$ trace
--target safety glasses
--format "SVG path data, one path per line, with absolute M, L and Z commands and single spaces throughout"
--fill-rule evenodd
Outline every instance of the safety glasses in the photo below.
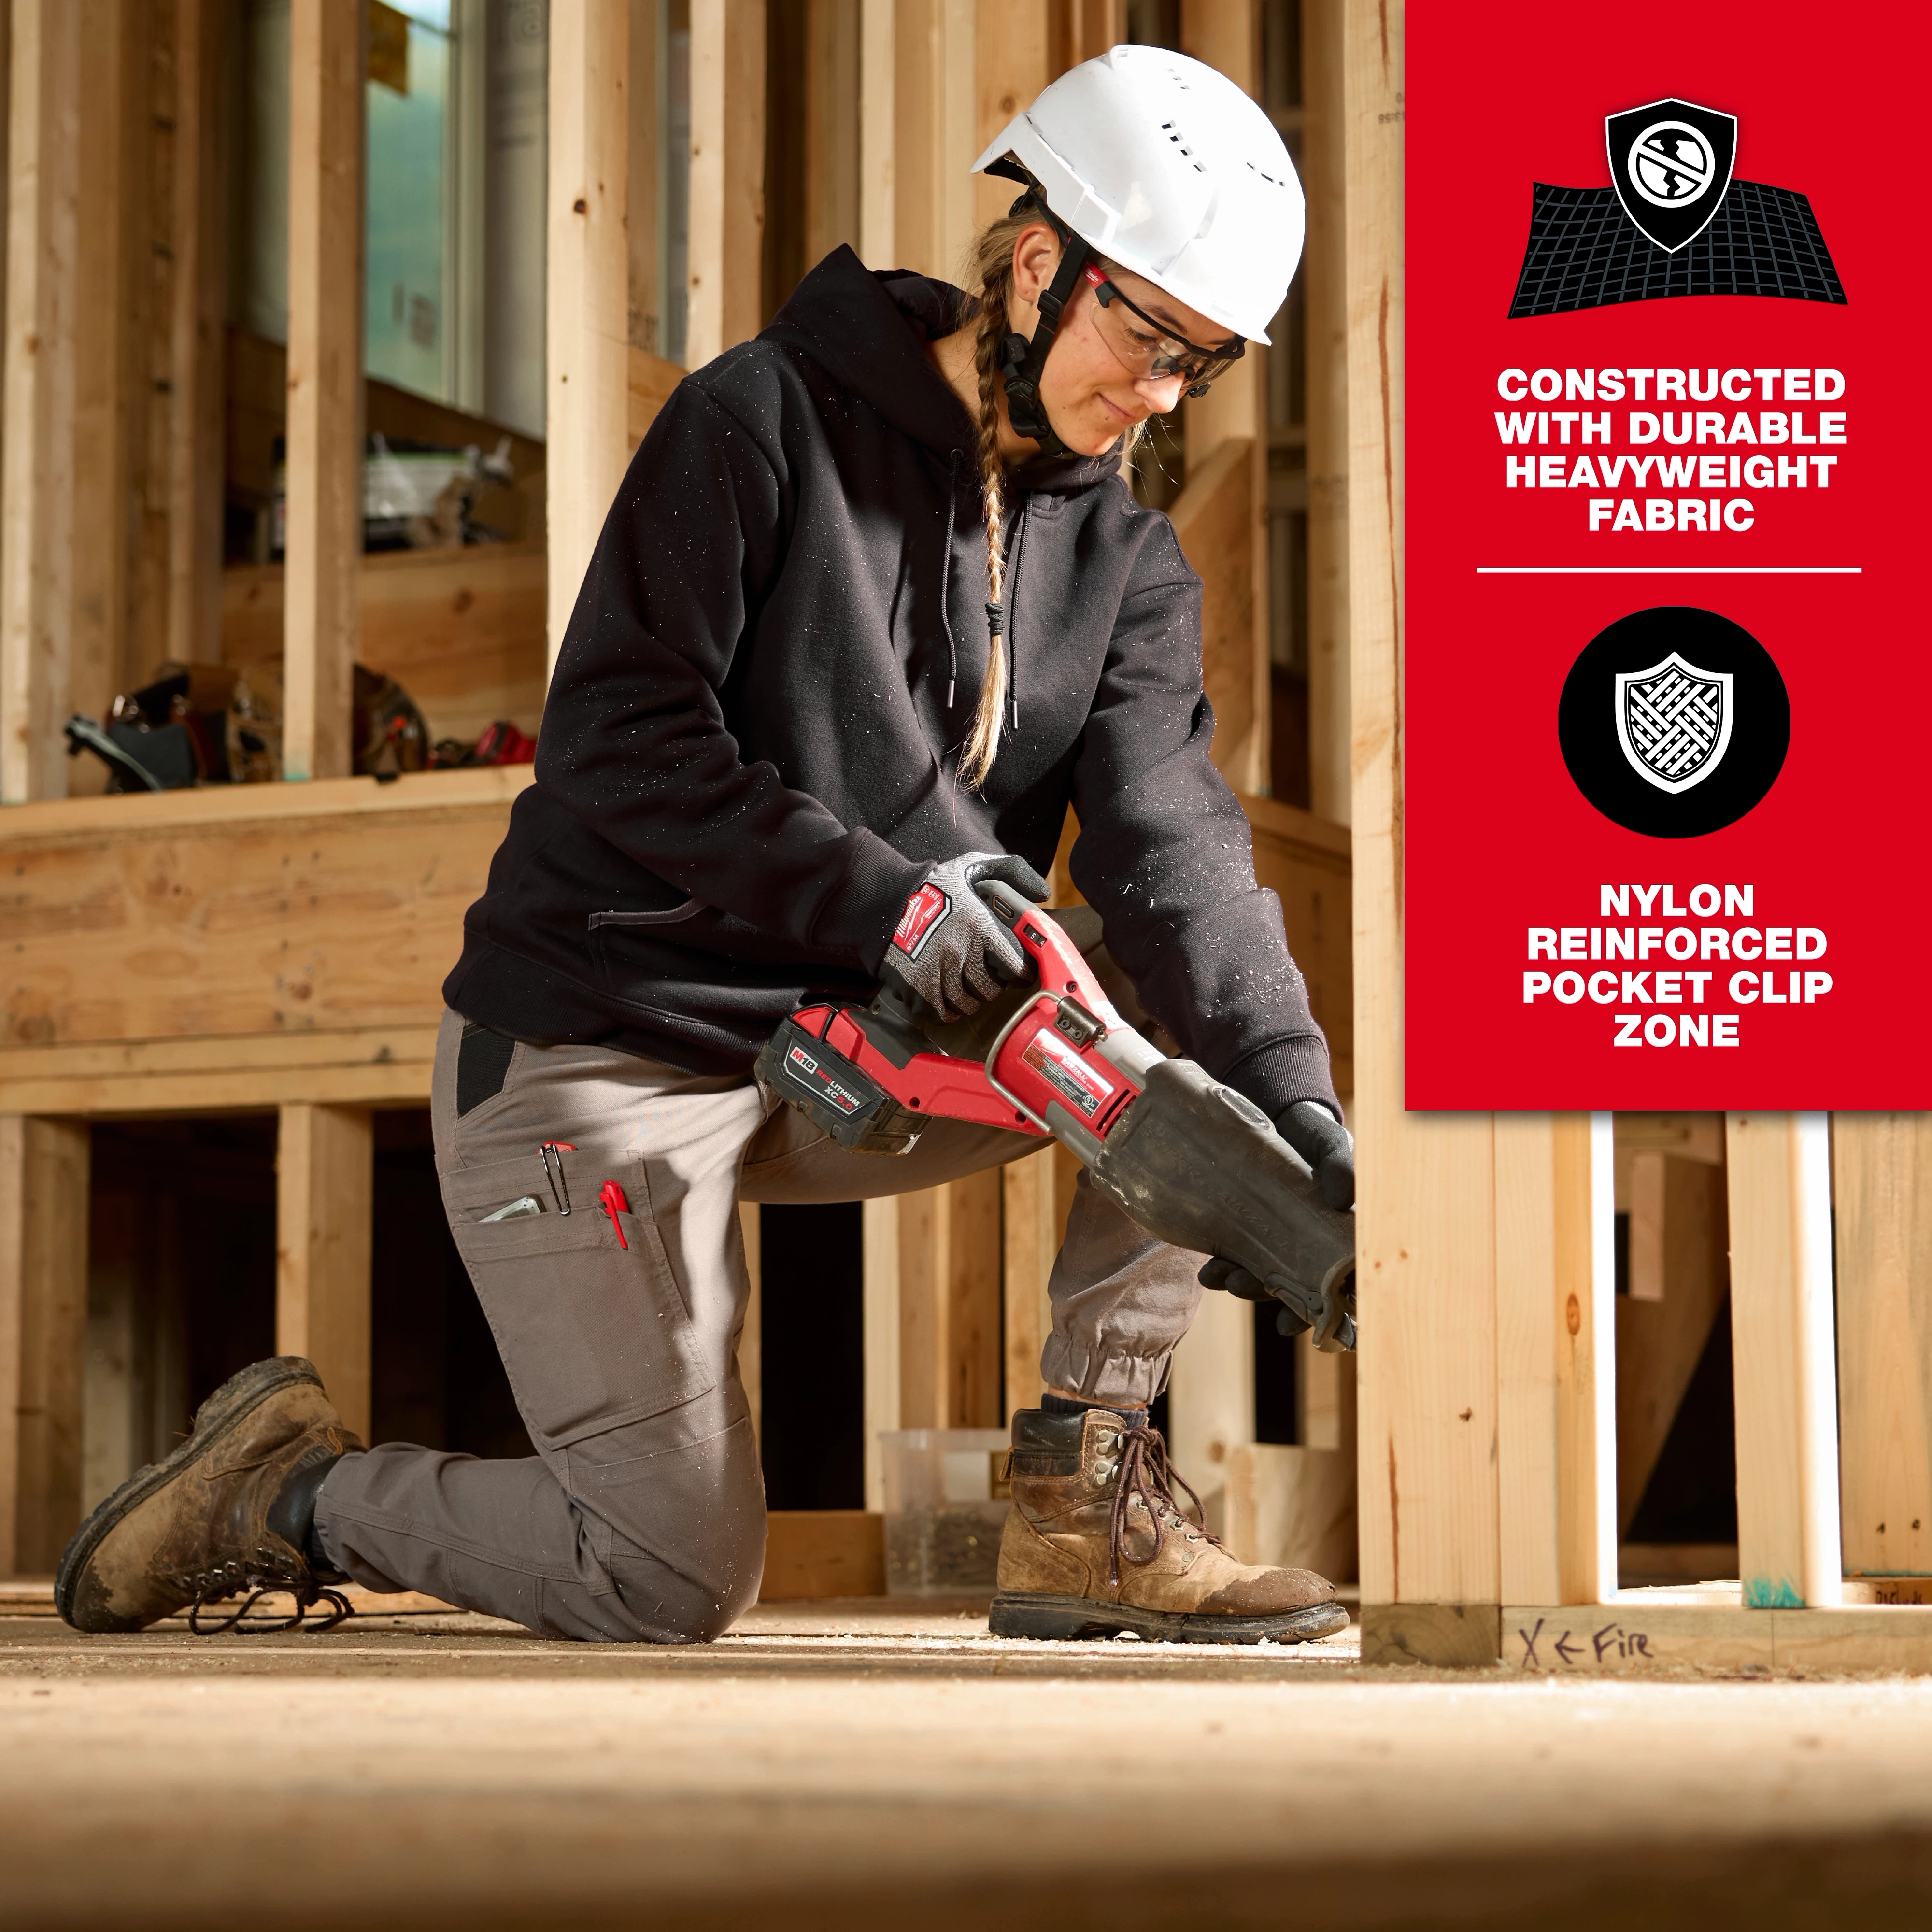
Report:
M 1243 356 L 1246 342 L 1238 336 L 1220 348 L 1205 348 L 1178 337 L 1139 308 L 1096 266 L 1089 265 L 1084 277 L 1094 289 L 1099 304 L 1098 326 L 1110 350 L 1136 380 L 1180 377 L 1190 398 L 1204 394 L 1210 384 Z

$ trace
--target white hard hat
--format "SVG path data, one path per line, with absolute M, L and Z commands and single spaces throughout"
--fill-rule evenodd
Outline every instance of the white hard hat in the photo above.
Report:
M 1305 230 L 1304 196 L 1286 148 L 1267 114 L 1242 88 L 1208 64 L 1156 46 L 1122 45 L 1063 74 L 1008 124 L 974 165 L 978 173 L 1011 152 L 1040 183 L 1052 212 L 1100 253 L 1226 328 L 1262 344 L 1300 258 Z

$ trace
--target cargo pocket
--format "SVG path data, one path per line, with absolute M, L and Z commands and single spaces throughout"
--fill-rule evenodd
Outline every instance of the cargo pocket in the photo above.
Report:
M 525 1424 L 543 1446 L 560 1448 L 586 1436 L 653 1415 L 702 1394 L 715 1384 L 650 1211 L 644 1166 L 633 1158 L 565 1153 L 563 1176 L 573 1212 L 560 1213 L 534 1148 L 530 1156 L 468 1168 L 441 1178 L 452 1230 L 496 1339 Z M 618 1216 L 626 1246 L 598 1202 L 605 1180 L 622 1187 L 632 1211 Z M 544 1211 L 493 1222 L 482 1218 L 528 1194 L 541 1201 Z

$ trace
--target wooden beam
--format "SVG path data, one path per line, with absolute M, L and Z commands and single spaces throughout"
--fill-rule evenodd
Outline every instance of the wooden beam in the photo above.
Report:
M 1307 484 L 1307 622 L 1311 806 L 1318 815 L 1346 825 L 1352 810 L 1348 584 L 1348 298 L 1343 245 L 1346 219 L 1342 55 L 1345 0 L 1301 0 L 1303 110 L 1301 170 L 1309 223 L 1303 268 Z
M 1206 1294 L 1193 1324 L 1174 1353 L 1168 1386 L 1168 1438 L 1176 1466 L 1201 1496 L 1210 1528 L 1220 1534 L 1229 1529 L 1228 1459 L 1238 1446 L 1253 1443 L 1255 1430 L 1253 1304 L 1222 1292 Z
M 1036 0 L 977 0 L 973 27 L 976 94 L 973 149 L 957 164 L 965 169 L 1018 113 L 1028 106 L 1052 78 L 1053 8 Z M 1014 184 L 998 177 L 972 177 L 973 223 L 975 230 L 1004 217 L 1015 196 Z M 960 270 L 956 262 L 950 272 L 956 279 Z
M 345 776 L 352 770 L 352 671 L 359 649 L 358 583 L 362 551 L 363 145 L 366 0 L 291 0 L 289 225 L 289 325 L 283 764 L 285 778 L 302 780 Z
M 65 795 L 68 768 L 62 728 L 70 708 L 72 551 L 76 531 L 74 443 L 81 10 L 69 0 L 13 0 L 10 12 L 4 453 L 0 453 L 0 805 Z
M 1269 648 L 1268 356 L 1274 351 L 1252 344 L 1241 360 L 1216 381 L 1208 395 L 1184 404 L 1186 473 L 1190 485 L 1230 448 L 1246 475 L 1236 518 L 1214 538 L 1216 575 L 1225 581 L 1216 628 L 1223 632 L 1220 689 L 1208 693 L 1217 712 L 1215 760 L 1238 792 L 1264 793 L 1270 786 L 1272 697 Z M 1181 0 L 1180 40 L 1182 51 L 1210 64 L 1258 100 L 1262 87 L 1260 0 Z M 1172 509 L 1180 512 L 1187 491 Z
M 859 253 L 866 266 L 874 269 L 897 266 L 896 29 L 898 0 L 860 0 L 860 58 Z
M 688 362 L 694 370 L 757 334 L 762 324 L 766 0 L 691 0 L 691 157 L 689 178 Z
M 1836 1604 L 1840 1600 L 1843 1571 L 1840 1534 L 1828 1120 L 1824 1114 L 1732 1114 L 1726 1116 L 1740 1562 L 1745 1606 L 1756 1609 Z
M 1352 672 L 1358 745 L 1353 802 L 1358 1248 L 1364 1345 L 1358 1364 L 1364 1654 L 1407 1659 L 1435 1640 L 1456 1658 L 1495 1642 L 1495 1625 L 1480 1608 L 1499 1604 L 1494 1131 L 1490 1115 L 1407 1114 L 1402 1092 L 1401 671 L 1405 625 L 1401 591 L 1404 490 L 1402 416 L 1402 7 L 1396 0 L 1382 13 L 1350 9 L 1346 23 Z M 1382 1606 L 1450 1606 L 1442 1617 L 1380 1618 Z
M 898 1196 L 898 1420 L 891 1426 L 902 1428 L 938 1428 L 948 1426 L 951 1342 L 950 1281 L 952 1202 L 950 1189 L 940 1186 Z
M 1258 661 L 1265 674 L 1265 624 L 1257 629 L 1254 560 L 1259 544 L 1254 436 L 1222 440 L 1203 460 L 1190 451 L 1186 483 L 1168 512 L 1182 550 L 1203 582 L 1202 665 L 1204 688 L 1215 712 L 1216 727 L 1210 754 L 1217 768 L 1238 793 L 1258 794 L 1264 784 L 1267 706 L 1258 697 L 1255 667 Z
M 1048 1146 L 1000 1169 L 1004 1198 L 1004 1411 L 1007 1418 L 1017 1408 L 1038 1407 L 1042 1391 L 1041 1353 L 1052 1323 L 1048 1286 L 1065 1226 L 1055 1196 L 1055 1149 Z
M 1226 1539 L 1236 1556 L 1248 1563 L 1309 1568 L 1338 1583 L 1353 1579 L 1358 1566 L 1357 1490 L 1353 1453 L 1280 1444 L 1246 1442 L 1231 1448 L 1226 1471 Z
M 86 1124 L 0 1114 L 0 1575 L 51 1571 L 80 1517 L 82 1450 L 82 1388 L 86 1336 L 90 1137 Z
M 1898 1605 L 1756 1610 L 1739 1606 L 1737 1586 L 1633 1592 L 1594 1613 L 1564 1606 L 1508 1606 L 1502 1612 L 1502 1661 L 1513 1670 L 1561 1676 L 1640 1676 L 1857 1671 L 1921 1675 L 1932 1669 L 1932 1606 Z
M 887 1197 L 862 1202 L 862 1292 L 864 1478 L 867 1509 L 875 1511 L 884 1509 L 883 1462 L 879 1440 L 881 1433 L 901 1427 L 901 1197 Z
M 1642 1264 L 1656 1292 L 1640 1298 L 1636 1292 L 1640 1273 L 1638 1215 L 1634 1208 L 1630 1216 L 1630 1294 L 1618 1298 L 1617 1310 L 1617 1451 L 1619 1524 L 1628 1530 L 1725 1300 L 1729 1284 L 1725 1180 L 1722 1168 L 1680 1155 L 1645 1153 L 1633 1163 L 1633 1175 L 1643 1177 L 1646 1216 L 1654 1214 L 1658 1226 L 1652 1255 Z M 1654 1183 L 1645 1168 L 1654 1163 Z
M 969 170 L 978 151 L 972 144 L 978 124 L 976 17 L 973 0 L 897 0 L 892 31 L 893 218 L 892 264 L 950 280 L 956 279 L 974 233 L 979 190 Z
M 370 1115 L 366 1109 L 296 1103 L 280 1108 L 277 1162 L 277 1352 L 306 1357 L 314 1364 L 345 1424 L 367 1443 L 370 1438 L 371 1378 L 370 1292 L 373 1214 L 373 1137 Z
M 171 63 L 153 59 L 149 34 L 166 22 L 118 0 L 77 0 L 90 81 L 80 94 L 74 341 L 73 513 L 76 529 L 112 533 L 109 540 L 73 546 L 68 704 L 70 710 L 104 720 L 116 692 L 128 687 L 124 662 L 130 637 L 154 639 L 158 612 L 140 608 L 151 531 L 145 445 L 158 401 L 149 365 L 153 339 L 166 342 L 166 326 L 155 326 L 154 302 L 172 285 L 172 254 L 155 248 L 153 176 L 175 137 L 154 125 L 174 116 L 164 82 Z M 65 790 L 74 796 L 97 795 L 106 789 L 109 772 L 98 760 L 68 760 Z
M 808 270 L 841 243 L 858 246 L 860 241 L 861 89 L 861 0 L 806 0 L 808 61 L 805 90 L 804 267 Z
M 1495 1124 L 1498 1485 L 1501 1589 L 1506 1600 L 1587 1604 L 1606 1600 L 1616 1589 L 1613 1205 L 1613 1157 L 1609 1115 L 1498 1114 Z
M 229 14 L 221 0 L 176 0 L 174 12 L 176 37 L 170 441 L 167 452 L 169 553 L 168 656 L 181 662 L 219 662 L 224 542 L 226 190 L 224 136 L 226 122 L 224 80 Z
M 1099 56 L 1127 39 L 1126 0 L 1049 0 L 1052 78 L 1084 62 Z
M 0 849 L 7 855 L 0 918 L 10 942 L 0 957 L 0 1045 L 25 1046 L 433 1023 L 441 1014 L 440 981 L 459 947 L 462 911 L 481 890 L 514 796 L 530 778 L 528 767 L 408 775 L 386 786 L 365 777 L 304 787 L 241 786 L 19 807 L 0 823 Z
M 1932 1115 L 1921 1114 L 1838 1114 L 1833 1121 L 1844 1564 L 1846 1574 L 1932 1576 Z
M 1002 1288 L 1003 1257 L 1001 1172 L 998 1168 L 949 1183 L 948 1309 L 946 1360 L 945 1426 L 958 1428 L 997 1428 L 1003 1423 Z
M 550 10 L 548 252 L 546 333 L 548 553 L 548 659 L 553 668 L 589 561 L 629 460 L 631 258 L 628 236 L 631 0 L 556 0 Z

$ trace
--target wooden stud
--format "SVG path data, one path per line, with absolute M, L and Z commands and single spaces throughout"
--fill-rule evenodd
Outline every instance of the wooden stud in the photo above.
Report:
M 1215 382 L 1208 395 L 1184 404 L 1187 486 L 1172 508 L 1178 533 L 1184 506 L 1217 461 L 1228 464 L 1238 477 L 1220 488 L 1225 514 L 1210 538 L 1183 544 L 1198 572 L 1209 558 L 1214 570 L 1204 627 L 1204 658 L 1221 660 L 1208 692 L 1216 713 L 1214 761 L 1238 792 L 1259 794 L 1268 788 L 1270 770 L 1272 697 L 1269 644 L 1266 349 L 1252 344 L 1244 357 Z M 1258 98 L 1261 83 L 1261 7 L 1258 0 L 1181 0 L 1181 50 L 1203 61 Z M 1219 634 L 1218 654 L 1208 634 Z
M 68 769 L 63 728 L 70 708 L 72 556 L 75 528 L 74 438 L 82 11 L 71 0 L 13 0 L 10 13 L 4 453 L 0 453 L 0 805 L 65 796 Z
M 859 238 L 858 251 L 867 266 L 876 269 L 897 265 L 896 26 L 898 0 L 860 0 Z
M 1838 1114 L 1833 1121 L 1844 1563 L 1846 1574 L 1932 1576 L 1932 1116 L 1924 1114 Z
M 1633 1160 L 1630 1244 L 1630 1293 L 1617 1299 L 1617 1442 L 1619 1533 L 1630 1523 L 1721 1310 L 1729 1286 L 1725 1180 L 1722 1168 L 1680 1154 L 1645 1152 Z M 1635 1196 L 1644 1196 L 1643 1214 L 1657 1222 L 1655 1234 L 1640 1231 Z M 1640 1269 L 1652 1294 L 1637 1294 Z M 1644 1169 L 1654 1162 L 1654 1178 Z
M 1824 1114 L 1731 1114 L 1726 1117 L 1741 1576 L 1748 1608 L 1834 1606 L 1841 1594 L 1828 1118 Z
M 1241 1561 L 1255 1564 L 1309 1568 L 1336 1582 L 1352 1580 L 1358 1568 L 1356 1474 L 1352 1444 L 1348 1452 L 1280 1444 L 1247 1442 L 1230 1449 L 1226 1473 L 1226 1536 L 1230 1547 Z
M 226 316 L 223 66 L 226 54 L 227 10 L 219 0 L 176 0 L 176 83 L 170 428 L 167 456 L 169 549 L 168 656 L 183 662 L 220 662 L 224 502 L 224 333 Z
M 292 0 L 290 14 L 288 380 L 283 762 L 284 778 L 296 781 L 344 776 L 352 770 L 352 671 L 359 649 L 358 584 L 362 551 L 363 145 L 366 0 Z
M 1238 1445 L 1252 1443 L 1255 1432 L 1253 1308 L 1250 1303 L 1222 1292 L 1209 1292 L 1173 1358 L 1168 1385 L 1168 1438 L 1176 1466 L 1201 1496 L 1209 1528 L 1220 1534 L 1228 1528 L 1228 1466 L 1229 1456 Z
M 973 26 L 976 96 L 972 150 L 953 164 L 963 170 L 1038 95 L 1052 76 L 1052 8 L 1035 0 L 978 0 Z M 972 176 L 973 223 L 975 231 L 1004 217 L 1015 197 L 1015 184 L 1000 177 Z M 951 273 L 957 278 L 959 266 L 955 262 Z
M 370 1297 L 374 1168 L 371 1116 L 366 1109 L 296 1103 L 280 1108 L 277 1164 L 277 1352 L 306 1357 L 314 1364 L 346 1425 L 367 1442 L 370 1427 L 371 1360 Z
M 1009 1164 L 1000 1171 L 1004 1196 L 1004 1412 L 1008 1418 L 1017 1408 L 1038 1407 L 1042 1392 L 1041 1354 L 1052 1323 L 1048 1282 L 1064 1233 L 1064 1221 L 1055 1198 L 1055 1149 L 1049 1147 Z
M 546 321 L 548 559 L 548 661 L 553 668 L 592 551 L 629 460 L 632 268 L 628 235 L 631 0 L 555 0 L 550 12 L 548 260 Z
M 50 1572 L 80 1517 L 82 1450 L 82 1387 L 86 1335 L 90 1136 L 86 1123 L 0 1114 L 0 1575 Z
M 762 324 L 766 0 L 691 0 L 691 158 L 689 174 L 688 362 L 694 370 L 757 333 Z
M 1610 1115 L 1516 1114 L 1496 1116 L 1494 1128 L 1500 1580 L 1505 1600 L 1580 1604 L 1604 1601 L 1616 1590 L 1613 1202 L 1613 1155 Z
M 148 367 L 152 338 L 166 339 L 152 304 L 171 284 L 175 264 L 154 247 L 153 174 L 166 178 L 174 136 L 154 129 L 154 121 L 174 112 L 161 82 L 169 63 L 152 60 L 148 33 L 163 22 L 117 0 L 77 0 L 90 81 L 80 94 L 74 341 L 73 512 L 76 529 L 114 532 L 114 539 L 73 546 L 68 706 L 103 721 L 117 692 L 128 688 L 125 660 L 130 635 L 151 638 L 164 626 L 141 621 L 161 614 L 140 609 L 150 532 L 145 434 L 158 413 Z M 97 795 L 107 789 L 107 767 L 92 758 L 67 760 L 65 790 L 74 796 Z
M 949 1184 L 946 1384 L 944 1426 L 958 1428 L 997 1428 L 1002 1423 L 1002 1179 L 996 1168 Z
M 876 1512 L 884 1508 L 883 1462 L 879 1440 L 881 1433 L 901 1427 L 901 1197 L 886 1197 L 862 1202 L 862 1299 L 864 1398 L 864 1474 L 866 1508 Z
M 1126 0 L 1050 0 L 1050 65 L 1053 78 L 1086 60 L 1098 57 L 1128 39 Z
M 1666 1267 L 1665 1155 L 1646 1150 L 1633 1156 L 1630 1164 L 1628 1191 L 1626 1249 L 1628 1293 L 1631 1299 L 1642 1302 L 1662 1300 Z
M 1303 267 L 1308 509 L 1307 562 L 1309 721 L 1312 809 L 1320 817 L 1346 825 L 1352 812 L 1349 711 L 1347 367 L 1348 298 L 1343 250 L 1346 215 L 1342 54 L 1345 0 L 1301 0 L 1304 111 L 1301 172 L 1307 210 L 1307 232 Z
M 898 1196 L 899 1392 L 898 1428 L 938 1428 L 948 1426 L 951 1347 L 950 1276 L 952 1202 L 950 1189 L 940 1186 Z
M 1360 1362 L 1362 1585 L 1364 1607 L 1401 1602 L 1478 1604 L 1499 1601 L 1497 1499 L 1493 1469 L 1496 1416 L 1493 1127 L 1489 1115 L 1406 1114 L 1402 1086 L 1401 696 L 1403 482 L 1402 416 L 1402 8 L 1348 10 L 1346 28 L 1352 671 L 1357 746 L 1353 808 L 1358 1220 L 1363 1345 Z
M 861 0 L 808 0 L 803 250 L 805 269 L 809 270 L 841 243 L 857 247 L 860 240 L 860 63 Z
M 748 1300 L 736 1350 L 737 1369 L 746 1396 L 754 1436 L 762 1439 L 762 1236 L 761 1208 L 757 1202 L 740 1202 L 739 1221 L 749 1286 Z
M 1265 605 L 1256 601 L 1255 558 L 1262 546 L 1256 517 L 1256 438 L 1225 438 L 1200 460 L 1190 446 L 1187 482 L 1168 511 L 1176 538 L 1203 584 L 1202 662 L 1204 686 L 1216 716 L 1211 757 L 1234 790 L 1248 794 L 1259 791 L 1264 773 L 1268 706 L 1258 698 L 1256 666 L 1267 674 Z M 1264 620 L 1257 626 L 1258 607 Z
M 971 145 L 977 125 L 976 20 L 973 0 L 898 0 L 892 30 L 894 160 L 892 171 L 894 264 L 949 280 L 956 279 L 972 236 L 978 190 L 969 170 L 979 151 Z

